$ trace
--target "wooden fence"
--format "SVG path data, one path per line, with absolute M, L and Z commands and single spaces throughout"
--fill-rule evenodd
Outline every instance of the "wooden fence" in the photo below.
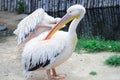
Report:
M 103 37 L 107 40 L 120 40 L 120 15 L 119 17 L 120 12 L 120 8 L 107 8 L 103 9 L 98 9 L 88 10 L 87 9 L 86 14 L 85 16 L 79 24 L 78 26 L 79 26 L 77 29 L 78 37 L 83 36 L 89 37 L 94 36 L 99 36 Z
M 116 6 L 120 6 L 120 0 L 23 0 L 24 4 L 25 3 L 24 7 L 24 11 L 25 13 L 29 13 L 33 11 L 38 8 L 42 7 L 45 11 L 53 11 L 51 12 L 58 11 L 63 11 L 67 9 L 68 7 L 74 4 L 82 4 L 84 7 L 89 8 L 94 8 L 107 7 Z M 3 10 L 7 11 L 11 11 L 12 12 L 16 10 L 16 6 L 18 5 L 17 2 L 22 0 L 0 0 L 0 11 L 5 11 Z

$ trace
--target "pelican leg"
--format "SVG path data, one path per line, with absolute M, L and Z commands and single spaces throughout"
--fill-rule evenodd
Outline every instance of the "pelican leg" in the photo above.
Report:
M 48 69 L 47 72 L 48 80 L 52 80 L 51 73 L 50 74 L 50 69 Z
M 52 74 L 53 72 L 52 78 L 57 79 L 55 80 L 65 78 L 65 75 L 63 74 L 56 74 L 56 72 L 55 68 L 52 68 Z

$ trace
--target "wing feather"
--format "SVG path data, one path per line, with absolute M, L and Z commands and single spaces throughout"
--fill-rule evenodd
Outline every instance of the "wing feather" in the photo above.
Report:
M 50 27 L 54 27 L 55 24 L 60 20 L 62 19 L 60 18 L 55 18 L 51 16 L 50 16 L 41 8 L 36 10 L 35 11 L 26 17 L 21 21 L 20 22 L 17 27 L 17 28 L 14 32 L 14 34 L 18 35 L 17 36 L 18 42 L 17 40 L 18 44 L 18 45 L 25 41 L 26 42 L 25 40 L 28 39 L 26 40 L 30 40 L 28 38 L 32 39 L 31 38 L 30 36 L 32 35 L 30 35 L 32 31 L 34 34 L 33 35 L 38 32 L 37 31 L 36 29 L 38 28 L 37 24 L 38 25 L 39 23 L 40 26 L 39 27 L 42 26 L 47 27 L 45 28 L 49 28 L 45 30 L 48 30 L 50 28 L 48 27 L 52 28 Z M 39 32 L 41 30 L 42 31 L 40 27 Z
M 30 33 L 31 32 L 35 31 L 35 29 L 36 25 L 42 21 L 44 17 L 44 13 L 45 13 L 43 9 L 41 8 L 36 10 L 35 11 L 26 17 L 18 24 L 17 28 L 14 32 L 15 35 L 16 33 L 18 40 L 18 44 L 20 44 L 25 38 L 25 34 L 26 36 L 27 37 Z M 42 15 L 42 16 L 41 17 L 41 15 Z
M 35 38 L 31 40 L 25 45 L 22 56 L 22 62 L 25 70 L 30 71 L 31 71 L 35 70 L 39 68 L 43 68 L 54 62 L 57 58 L 63 51 L 65 49 L 67 41 L 66 42 L 64 38 L 64 40 L 59 38 L 57 40 L 54 38 L 48 40 L 40 41 L 40 38 L 38 37 L 36 38 Z

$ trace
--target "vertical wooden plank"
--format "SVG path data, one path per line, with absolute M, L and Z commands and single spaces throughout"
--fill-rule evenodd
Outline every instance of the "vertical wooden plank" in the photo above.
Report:
M 3 5 L 3 10 L 5 10 L 5 0 L 3 0 L 3 1 L 2 5 L 3 3 L 2 7 Z
M 63 12 L 64 8 L 64 2 L 63 4 L 64 0 L 61 0 L 61 9 Z
M 36 2 L 36 0 L 34 0 L 34 10 L 33 11 L 37 10 L 36 9 L 36 5 L 37 7 Z
M 40 0 L 38 0 L 38 8 L 40 8 Z
M 37 1 L 33 0 L 33 10 L 32 10 L 33 12 L 36 8 L 36 2 Z
M 46 9 L 45 0 L 42 0 L 42 7 L 46 12 Z
M 34 12 L 37 8 L 38 6 L 37 0 L 34 0 L 34 6 L 35 4 L 34 8 Z
M 71 1 L 67 0 L 67 9 L 69 6 L 69 2 Z
M 91 5 L 90 8 L 93 8 L 93 4 L 94 6 L 93 1 L 91 1 Z
M 106 1 L 104 0 L 103 3 L 104 8 L 106 4 Z
M 48 0 L 45 0 L 44 4 L 45 6 L 45 11 L 48 11 Z
M 30 5 L 31 1 L 32 0 L 28 0 L 29 5 L 28 6 L 28 13 L 32 12 L 31 11 L 31 3 Z
M 118 0 L 118 3 L 120 7 L 120 0 Z
M 76 4 L 79 4 L 79 0 L 76 0 Z
M 67 0 L 64 1 L 65 6 L 65 10 L 67 10 Z
M 60 0 L 60 12 L 62 9 L 62 0 Z
M 11 10 L 13 13 L 14 9 L 14 0 L 11 0 Z
M 0 0 L 0 8 L 2 11 L 3 0 Z
M 38 6 L 40 9 L 41 2 L 40 4 L 40 0 L 38 0 Z
M 5 12 L 7 10 L 6 5 L 6 0 L 4 0 L 5 4 L 4 8 Z
M 29 0 L 31 1 L 30 4 L 30 14 L 33 10 L 33 0 Z
M 8 8 L 8 12 L 9 10 L 9 6 L 10 8 L 9 4 L 9 0 L 8 0 L 8 5 L 7 3 L 8 7 L 7 5 Z
M 117 6 L 120 6 L 119 4 L 119 0 L 117 0 Z
M 108 7 L 110 7 L 110 0 L 108 0 Z
M 120 0 L 118 0 L 119 2 L 119 7 L 120 5 Z
M 27 13 L 27 9 L 26 9 L 28 5 L 27 0 L 24 0 L 25 5 L 24 9 L 24 13 Z
M 54 11 L 57 12 L 58 10 L 58 6 L 57 3 L 58 5 L 58 0 L 54 0 Z
M 1 10 L 5 9 L 4 8 L 4 0 L 1 0 Z
M 26 4 L 26 12 L 29 13 L 30 13 L 30 0 L 25 0 Z
M 107 7 L 109 7 L 109 0 L 107 0 Z
M 11 7 L 10 11 L 12 12 L 12 8 L 14 8 L 12 6 L 13 0 L 9 1 L 11 2 Z
M 46 11 L 49 11 L 50 7 L 50 0 L 48 0 L 48 10 Z
M 89 0 L 85 0 L 85 8 L 87 8 L 88 1 L 87 3 L 87 1 Z
M 43 0 L 41 0 L 41 8 L 43 8 Z
M 114 1 L 112 0 L 112 7 L 114 5 Z
M 39 8 L 38 7 L 37 1 L 39 0 L 35 0 L 35 9 Z
M 27 13 L 26 9 L 28 4 L 27 5 L 27 1 L 25 0 L 24 1 L 25 5 L 24 9 L 24 13 Z
M 97 0 L 97 5 L 96 3 L 98 9 L 99 6 L 99 1 L 101 0 Z
M 0 9 L 1 11 L 1 7 L 2 3 L 1 5 L 1 0 L 0 1 Z
M 102 4 L 102 0 L 99 0 L 99 6 L 100 8 Z
M 52 11 L 52 1 L 50 0 L 50 2 L 49 7 L 50 7 L 49 11 Z
M 90 4 L 90 0 L 87 0 L 87 7 L 85 8 L 89 8 Z
M 65 9 L 65 5 L 64 0 L 61 0 L 61 10 L 64 11 Z
M 95 5 L 95 7 L 96 9 L 99 3 L 97 2 L 100 0 L 96 0 Z
M 103 7 L 107 7 L 107 0 L 105 2 L 105 6 Z
M 12 1 L 10 0 L 10 13 L 11 11 L 12 5 Z
M 110 8 L 112 4 L 112 0 L 110 0 Z
M 61 0 L 59 0 L 59 12 L 61 9 Z
M 54 12 L 54 0 L 52 0 L 52 12 Z M 54 14 L 53 13 L 53 15 L 54 15 Z
M 2 10 L 2 0 L 0 0 L 0 10 Z
M 30 8 L 32 8 L 31 12 L 33 12 L 35 9 L 35 2 L 36 1 L 32 0 L 32 7 Z
M 58 0 L 57 7 L 57 11 L 59 11 L 60 5 L 60 0 Z
M 15 12 L 16 4 L 16 0 L 14 0 L 13 3 L 13 12 Z

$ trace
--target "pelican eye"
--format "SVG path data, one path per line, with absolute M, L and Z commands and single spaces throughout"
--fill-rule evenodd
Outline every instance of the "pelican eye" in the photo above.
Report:
M 72 13 L 72 11 L 69 11 L 69 13 Z

